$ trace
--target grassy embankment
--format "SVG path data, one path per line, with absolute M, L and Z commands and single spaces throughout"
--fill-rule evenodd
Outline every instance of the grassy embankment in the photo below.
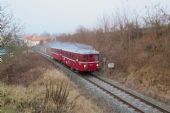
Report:
M 102 20 L 99 24 L 102 26 L 97 29 L 91 30 L 84 28 L 78 29 L 76 33 L 67 35 L 67 34 L 55 37 L 59 40 L 73 42 L 77 42 L 91 45 L 95 47 L 101 53 L 101 57 L 107 57 L 107 63 L 111 62 L 115 62 L 115 69 L 111 70 L 108 69 L 104 70 L 105 75 L 126 85 L 127 86 L 137 90 L 145 94 L 164 101 L 170 102 L 170 19 L 170 15 L 162 10 L 157 8 L 152 12 L 147 12 L 148 15 L 144 17 L 135 17 L 134 19 L 130 19 L 126 16 L 120 16 L 116 15 L 116 17 L 112 20 L 107 19 L 107 17 Z M 157 13 L 152 13 L 155 11 Z
M 31 52 L 25 53 L 14 58 L 8 63 L 4 61 L 4 63 L 0 65 L 1 66 L 0 71 L 0 113 L 40 113 L 38 112 L 45 113 L 98 113 L 102 113 L 98 106 L 90 100 L 80 95 L 79 91 L 76 87 L 70 80 L 65 77 L 63 72 L 54 68 L 54 66 L 46 60 L 37 54 Z

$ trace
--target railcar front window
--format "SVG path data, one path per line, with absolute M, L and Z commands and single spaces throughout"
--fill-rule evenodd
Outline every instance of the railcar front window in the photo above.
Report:
M 97 61 L 98 61 L 98 56 L 96 55 L 94 55 L 94 60 Z
M 93 56 L 94 55 L 90 55 L 88 56 L 92 58 Z

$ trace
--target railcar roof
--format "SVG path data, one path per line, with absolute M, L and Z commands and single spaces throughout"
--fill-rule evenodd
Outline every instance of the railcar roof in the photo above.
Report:
M 57 41 L 53 42 L 49 42 L 44 45 L 52 48 L 54 48 L 61 49 L 67 51 L 75 53 L 86 54 L 99 54 L 99 52 L 95 50 L 92 46 L 87 45 L 78 43 L 64 42 L 60 42 Z

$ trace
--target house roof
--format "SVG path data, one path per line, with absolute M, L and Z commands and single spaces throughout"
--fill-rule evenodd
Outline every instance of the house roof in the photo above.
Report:
M 54 39 L 54 37 L 48 36 L 40 36 L 36 35 L 32 35 L 30 36 L 26 36 L 25 38 L 26 40 L 35 41 L 45 41 L 49 40 Z

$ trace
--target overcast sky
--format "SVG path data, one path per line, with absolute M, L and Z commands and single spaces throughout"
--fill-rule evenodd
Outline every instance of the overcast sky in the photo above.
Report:
M 119 13 L 121 12 L 130 13 L 134 12 L 139 14 L 143 13 L 145 8 L 148 7 L 152 7 L 152 5 L 156 5 L 161 4 L 159 5 L 169 10 L 170 6 L 170 0 L 0 0 L 3 4 L 7 5 L 14 15 L 15 18 L 24 25 L 25 29 L 25 33 L 41 33 L 45 32 L 54 33 L 69 33 L 73 32 L 80 26 L 84 26 L 88 28 L 92 28 L 96 26 L 98 24 L 98 20 L 104 15 L 110 15 L 117 12 Z

